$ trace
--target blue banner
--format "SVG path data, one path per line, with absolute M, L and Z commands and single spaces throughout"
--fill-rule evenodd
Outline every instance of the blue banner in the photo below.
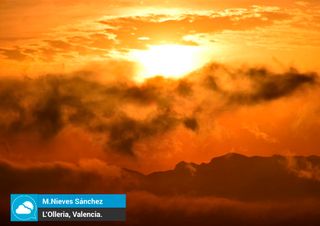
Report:
M 126 208 L 126 195 L 124 194 L 80 194 L 39 194 L 37 198 L 38 208 Z
M 11 194 L 11 221 L 20 221 L 24 222 L 41 221 L 125 221 L 126 195 L 124 194 Z

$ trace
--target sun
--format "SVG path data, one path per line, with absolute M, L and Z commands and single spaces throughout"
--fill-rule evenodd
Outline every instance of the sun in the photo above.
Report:
M 142 82 L 147 79 L 156 76 L 162 76 L 166 78 L 178 79 L 182 77 L 201 66 L 203 64 L 202 55 L 202 49 L 197 46 L 192 46 L 172 44 L 165 44 L 161 45 L 155 45 L 149 46 L 148 50 L 135 50 L 130 52 L 130 57 L 139 64 L 139 69 L 136 78 L 137 82 Z

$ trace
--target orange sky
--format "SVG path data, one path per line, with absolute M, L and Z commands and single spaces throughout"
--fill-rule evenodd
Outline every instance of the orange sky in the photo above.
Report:
M 210 0 L 192 1 L 126 1 L 98 0 L 89 2 L 80 0 L 64 1 L 57 0 L 53 1 L 39 0 L 13 1 L 5 0 L 1 2 L 0 13 L 0 31 L 1 65 L 3 74 L 14 74 L 55 70 L 57 66 L 63 70 L 74 70 L 94 62 L 105 62 L 111 58 L 127 57 L 126 53 L 133 49 L 142 49 L 150 45 L 157 45 L 165 43 L 204 46 L 210 50 L 212 60 L 222 62 L 239 62 L 247 64 L 259 64 L 267 62 L 275 67 L 284 66 L 294 66 L 309 70 L 320 70 L 315 59 L 319 58 L 319 1 L 298 1 L 284 0 L 280 1 L 228 0 L 223 2 Z
M 40 141 L 32 136 L 39 131 L 30 126 L 33 119 L 25 118 L 31 121 L 26 133 L 24 129 L 4 140 L 0 152 L 1 156 L 12 160 L 31 159 L 25 153 L 34 153 L 33 157 L 39 161 L 80 161 L 84 159 L 100 159 L 146 172 L 171 168 L 180 160 L 200 162 L 209 160 L 214 156 L 232 151 L 252 155 L 289 154 L 318 154 L 320 128 L 318 96 L 320 92 L 317 84 L 309 86 L 310 71 L 320 72 L 320 3 L 316 0 L 302 1 L 284 0 L 280 1 L 232 0 L 178 0 L 166 1 L 98 0 L 92 1 L 74 0 L 2 0 L 0 4 L 0 78 L 20 78 L 34 80 L 21 85 L 21 90 L 28 90 L 27 94 L 18 94 L 27 97 L 19 102 L 19 107 L 32 112 L 30 118 L 34 116 L 33 108 L 39 107 L 37 98 L 52 89 L 51 84 L 43 88 L 40 75 L 57 74 L 67 77 L 76 76 L 87 79 L 96 85 L 71 81 L 57 89 L 62 93 L 69 89 L 76 90 L 75 98 L 80 104 L 64 104 L 62 121 L 67 120 L 49 140 Z M 124 133 L 119 127 L 119 120 L 127 117 L 134 122 L 144 122 L 128 128 L 136 131 L 132 156 L 112 151 L 114 147 L 119 148 L 118 143 L 110 143 L 113 131 Z M 80 109 L 82 103 L 88 111 L 94 112 L 93 124 L 98 124 L 102 121 L 110 126 L 101 133 L 76 123 L 69 123 L 70 108 Z M 190 67 L 178 71 L 196 72 L 189 75 L 179 74 L 179 80 L 170 80 L 171 69 L 166 71 L 168 80 L 145 80 L 155 75 L 161 75 L 163 64 L 154 65 L 154 61 L 160 62 L 169 57 L 170 67 L 185 66 L 186 62 L 192 61 Z M 1 105 L 0 131 L 6 134 L 7 123 L 18 114 L 12 104 L 6 102 Z M 250 68 L 267 67 L 266 78 L 258 79 L 250 77 Z M 279 89 L 277 94 L 270 99 L 257 97 L 255 93 L 262 91 L 271 84 L 270 89 Z M 121 99 L 117 96 L 105 97 L 101 90 L 115 86 L 120 89 Z M 170 128 L 157 122 L 165 114 L 179 121 Z M 16 98 L 16 90 L 3 80 L 2 91 L 7 94 L 0 97 L 4 100 L 10 93 Z M 272 76 L 296 75 L 302 72 L 301 83 L 291 80 L 280 80 Z M 213 78 L 218 87 L 215 91 L 202 87 L 207 78 Z M 233 100 L 239 93 L 252 94 L 254 102 Z M 150 53 L 150 49 L 169 45 L 169 51 Z M 200 128 L 185 129 L 194 122 L 188 118 L 196 118 Z M 219 65 L 217 71 L 203 66 L 213 62 Z M 109 108 L 117 111 L 111 119 L 106 116 Z M 179 51 L 181 46 L 187 51 L 175 56 L 171 49 Z M 188 86 L 183 85 L 185 81 L 193 88 L 189 99 Z M 295 67 L 299 72 L 290 72 L 289 67 Z M 156 57 L 152 62 L 146 61 L 150 57 Z M 158 93 L 154 94 L 149 89 L 156 89 Z M 184 58 L 190 53 L 194 58 Z M 151 129 L 147 122 L 157 127 Z M 196 50 L 187 53 L 188 48 Z M 49 124 L 53 123 L 48 115 Z M 159 71 L 150 69 L 158 67 Z

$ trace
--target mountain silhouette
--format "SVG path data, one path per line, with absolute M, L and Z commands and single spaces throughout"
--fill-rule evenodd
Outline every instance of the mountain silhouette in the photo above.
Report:
M 9 198 L 11 193 L 63 193 L 86 193 L 123 193 L 127 194 L 127 207 L 128 217 L 126 225 L 203 225 L 221 225 L 236 226 L 240 225 L 255 226 L 282 226 L 286 225 L 295 226 L 305 225 L 314 226 L 320 225 L 320 157 L 316 156 L 284 156 L 276 155 L 267 157 L 257 156 L 247 156 L 234 153 L 230 153 L 225 155 L 213 158 L 210 162 L 198 164 L 190 162 L 180 162 L 171 170 L 156 172 L 146 175 L 130 169 L 120 168 L 115 177 L 109 171 L 104 172 L 88 171 L 57 164 L 29 168 L 17 167 L 6 162 L 0 163 L 0 179 L 5 182 L 0 188 L 0 198 L 2 202 L 0 209 L 0 214 L 7 222 L 0 225 L 9 225 L 10 218 L 8 208 L 10 204 Z
M 276 155 L 269 157 L 259 157 L 257 156 L 249 157 L 239 154 L 231 153 L 222 156 L 213 158 L 209 163 L 205 163 L 199 164 L 183 162 L 178 163 L 173 170 L 152 173 L 142 178 L 140 174 L 141 184 L 141 189 L 160 195 L 179 195 L 202 196 L 212 196 L 243 200 L 277 200 L 316 197 L 320 197 L 320 157 L 316 156 L 310 156 L 306 157 L 302 156 L 287 157 Z

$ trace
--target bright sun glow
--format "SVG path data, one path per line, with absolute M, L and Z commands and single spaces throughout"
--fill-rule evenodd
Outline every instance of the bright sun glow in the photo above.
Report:
M 141 82 L 148 78 L 153 77 L 159 75 L 168 78 L 178 78 L 182 77 L 201 66 L 203 64 L 202 57 L 202 50 L 199 46 L 195 46 L 175 45 L 171 44 L 162 45 L 150 46 L 148 50 L 133 50 L 130 54 L 134 61 L 137 61 L 140 66 L 140 70 L 136 78 L 137 82 Z

